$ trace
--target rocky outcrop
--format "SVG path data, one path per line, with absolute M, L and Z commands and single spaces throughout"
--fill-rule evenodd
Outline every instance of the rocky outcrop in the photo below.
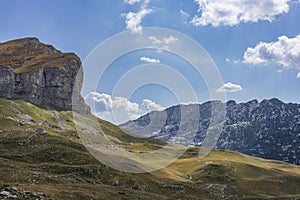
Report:
M 21 99 L 37 105 L 44 106 L 51 105 L 66 110 L 73 110 L 82 113 L 89 113 L 89 107 L 85 104 L 83 99 L 80 94 L 82 83 L 83 74 L 81 61 L 74 53 L 63 53 L 56 49 L 52 46 L 41 43 L 37 38 L 25 38 L 11 41 L 0 44 L 0 97 L 11 99 Z

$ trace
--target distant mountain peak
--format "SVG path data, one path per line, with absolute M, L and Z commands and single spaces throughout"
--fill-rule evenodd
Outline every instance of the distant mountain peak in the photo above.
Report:
M 234 100 L 230 100 L 226 102 L 226 106 L 233 106 L 237 104 Z
M 138 119 L 120 125 L 120 127 L 137 134 L 145 136 L 149 136 L 160 139 L 169 143 L 180 143 L 186 145 L 201 145 L 209 130 L 215 126 L 222 126 L 221 134 L 215 146 L 215 148 L 232 150 L 264 158 L 280 160 L 296 164 L 300 164 L 300 104 L 292 103 L 287 104 L 276 98 L 268 99 L 259 102 L 255 99 L 245 103 L 237 103 L 231 100 L 226 103 L 218 101 L 209 101 L 198 105 L 195 109 L 199 110 L 199 120 L 193 117 L 181 119 L 181 112 L 189 109 L 193 109 L 191 105 L 179 106 L 173 106 L 163 111 L 157 112 L 154 115 L 150 113 L 143 116 Z M 226 109 L 225 123 L 216 124 L 212 123 L 212 104 L 222 111 L 222 107 Z M 189 127 L 192 123 L 198 123 L 198 130 L 192 141 L 186 128 L 186 134 L 184 127 Z M 214 115 L 218 114 L 218 112 L 214 112 Z M 219 115 L 224 115 L 220 111 Z M 179 134 L 179 126 L 181 132 Z

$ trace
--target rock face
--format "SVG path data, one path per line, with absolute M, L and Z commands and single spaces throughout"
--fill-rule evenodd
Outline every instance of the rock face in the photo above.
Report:
M 58 107 L 65 110 L 73 110 L 77 112 L 85 113 L 89 113 L 89 107 L 85 105 L 84 101 L 80 94 L 82 83 L 83 73 L 80 59 L 74 53 L 63 53 L 56 49 L 52 46 L 41 43 L 37 38 L 24 38 L 2 43 L 0 43 L 0 97 L 11 99 L 21 99 L 37 105 L 44 106 L 50 105 Z
M 222 123 L 212 125 L 211 118 L 211 106 L 212 102 L 209 102 L 197 105 L 197 104 L 181 106 L 176 106 L 169 108 L 164 111 L 156 111 L 143 116 L 136 120 L 120 125 L 120 127 L 132 132 L 142 135 L 161 139 L 169 143 L 178 143 L 186 145 L 197 145 L 201 146 L 208 133 L 208 131 L 221 124 L 221 134 L 217 142 L 214 147 L 220 149 L 226 149 L 241 152 L 250 155 L 270 159 L 274 159 L 288 162 L 300 165 L 300 104 L 290 103 L 286 104 L 275 98 L 259 102 L 255 100 L 245 103 L 238 104 L 233 101 L 229 101 L 225 104 L 213 102 L 220 107 L 226 105 L 226 114 Z M 191 116 L 181 120 L 182 112 L 190 112 L 189 109 L 195 110 L 199 111 L 198 117 Z M 191 125 L 185 126 L 190 123 L 197 124 L 196 134 L 191 137 L 189 128 Z

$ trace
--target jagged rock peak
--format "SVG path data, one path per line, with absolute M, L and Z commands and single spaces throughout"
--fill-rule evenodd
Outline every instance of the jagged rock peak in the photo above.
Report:
M 228 102 L 227 100 L 226 106 L 235 106 L 237 103 L 233 100 L 229 100 Z
M 255 105 L 259 103 L 257 99 L 253 99 L 253 100 L 247 102 L 246 104 Z
M 78 112 L 89 113 L 89 108 L 85 104 L 83 99 L 80 94 L 82 83 L 83 74 L 82 65 L 79 57 L 73 53 L 63 53 L 50 45 L 42 43 L 36 38 L 28 38 L 18 39 L 6 42 L 0 44 L 0 97 L 11 99 L 21 99 L 42 106 L 53 105 L 66 110 L 73 110 Z

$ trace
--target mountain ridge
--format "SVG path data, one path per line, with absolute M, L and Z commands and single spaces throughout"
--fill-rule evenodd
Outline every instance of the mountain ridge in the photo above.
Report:
M 162 111 L 157 111 L 149 113 L 137 119 L 120 125 L 120 127 L 137 134 L 161 139 L 166 142 L 173 143 L 178 143 L 186 145 L 201 145 L 204 139 L 207 135 L 208 128 L 210 128 L 211 119 L 211 105 L 215 104 L 226 108 L 226 115 L 225 115 L 221 134 L 214 148 L 232 150 L 263 158 L 280 160 L 300 165 L 300 149 L 298 148 L 300 145 L 300 104 L 294 103 L 285 103 L 276 98 L 272 98 L 268 100 L 266 99 L 259 101 L 255 99 L 244 103 L 237 103 L 231 100 L 224 103 L 220 101 L 209 101 L 201 104 L 181 105 L 173 106 Z M 180 111 L 186 112 L 185 109 L 193 106 L 200 111 L 197 122 L 199 126 L 196 134 L 192 142 L 186 142 L 184 137 L 176 137 L 176 134 L 180 135 L 181 133 L 177 133 L 178 129 L 194 119 L 189 119 L 186 121 L 180 122 Z M 160 124 L 152 123 L 151 119 L 160 122 Z M 187 138 L 191 136 L 186 134 Z M 159 117 L 160 120 L 154 119 Z M 164 118 L 163 115 L 168 116 Z M 281 148 L 280 151 L 277 147 Z M 165 121 L 161 122 L 164 119 Z

